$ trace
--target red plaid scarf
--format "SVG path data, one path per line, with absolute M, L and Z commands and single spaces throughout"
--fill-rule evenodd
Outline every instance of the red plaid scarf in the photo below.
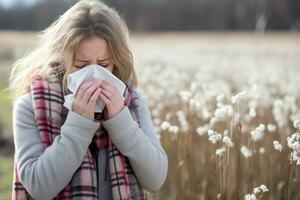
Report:
M 97 164 L 97 157 L 93 153 L 98 152 L 98 149 L 107 148 L 107 157 L 108 159 L 107 164 L 109 165 L 112 196 L 114 200 L 142 200 L 147 199 L 147 192 L 142 189 L 135 175 L 128 158 L 121 153 L 111 141 L 106 131 L 101 124 L 94 136 L 89 149 L 88 149 L 81 165 L 74 174 L 70 182 L 54 199 L 58 200 L 77 199 L 89 199 L 94 200 L 99 199 L 98 194 L 98 188 L 102 185 L 98 185 Z M 50 146 L 56 136 L 60 134 L 60 128 L 66 118 L 67 110 L 63 105 L 64 101 L 62 86 L 62 81 L 61 77 L 52 73 L 47 79 L 40 76 L 36 77 L 30 86 L 33 102 L 33 106 L 36 120 L 40 134 L 41 141 L 46 149 L 49 145 Z M 134 120 L 139 123 L 137 114 L 138 101 L 138 97 L 134 88 L 130 81 L 128 81 L 125 93 L 125 104 L 129 109 Z M 12 199 L 15 200 L 33 199 L 20 181 L 18 172 L 15 161 L 14 168 Z

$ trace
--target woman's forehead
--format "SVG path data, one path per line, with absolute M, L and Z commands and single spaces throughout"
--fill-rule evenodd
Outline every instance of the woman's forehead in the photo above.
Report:
M 75 55 L 76 58 L 85 59 L 93 59 L 102 60 L 106 59 L 110 57 L 110 52 L 108 46 L 108 45 L 105 39 L 100 37 L 94 37 L 90 38 L 86 38 L 81 40 L 76 50 Z

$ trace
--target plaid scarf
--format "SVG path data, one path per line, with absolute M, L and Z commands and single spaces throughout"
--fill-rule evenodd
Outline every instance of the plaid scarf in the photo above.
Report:
M 53 199 L 58 200 L 66 200 L 70 199 L 75 200 L 87 199 L 94 200 L 99 199 L 98 194 L 98 188 L 102 185 L 98 185 L 97 164 L 97 153 L 99 149 L 106 148 L 107 166 L 110 172 L 109 173 L 111 185 L 112 197 L 115 200 L 142 200 L 147 199 L 147 192 L 142 189 L 135 175 L 128 158 L 121 153 L 111 141 L 107 132 L 101 124 L 94 136 L 82 162 L 81 166 L 77 169 L 68 185 Z M 64 97 L 62 87 L 62 77 L 52 72 L 50 76 L 46 78 L 38 76 L 33 80 L 30 86 L 30 90 L 32 95 L 35 118 L 40 134 L 40 138 L 43 145 L 46 148 L 50 146 L 56 136 L 60 134 L 60 128 L 63 124 L 68 111 L 63 105 L 64 101 Z M 133 119 L 139 123 L 137 110 L 138 104 L 138 97 L 134 87 L 129 80 L 126 84 L 126 89 L 123 95 L 125 98 L 125 104 L 129 109 Z M 15 161 L 14 168 L 12 200 L 29 200 L 33 199 L 20 181 L 18 172 Z M 95 115 L 96 119 L 103 119 L 103 115 Z

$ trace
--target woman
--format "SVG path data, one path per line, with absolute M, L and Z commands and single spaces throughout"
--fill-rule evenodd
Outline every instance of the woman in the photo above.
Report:
M 10 88 L 14 104 L 13 111 L 13 125 L 15 148 L 15 165 L 12 198 L 17 199 L 110 199 L 147 199 L 147 191 L 153 192 L 160 189 L 166 179 L 168 164 L 167 156 L 157 137 L 151 120 L 147 103 L 144 97 L 136 90 L 137 80 L 133 65 L 133 59 L 127 44 L 128 36 L 128 30 L 124 21 L 115 10 L 95 0 L 78 2 L 61 16 L 48 28 L 42 32 L 38 47 L 28 55 L 16 62 L 11 73 L 10 82 Z M 96 64 L 100 67 L 104 67 L 126 84 L 125 101 L 115 87 L 108 82 L 97 80 L 89 80 L 82 83 L 76 94 L 70 111 L 63 107 L 64 97 L 68 92 L 66 85 L 66 79 L 67 75 L 90 64 Z M 104 115 L 98 115 L 94 113 L 96 102 L 100 98 L 105 104 Z

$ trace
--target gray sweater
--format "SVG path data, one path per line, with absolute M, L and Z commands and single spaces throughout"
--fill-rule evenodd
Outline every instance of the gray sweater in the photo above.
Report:
M 19 173 L 20 180 L 34 199 L 46 200 L 54 198 L 70 181 L 74 173 L 80 165 L 96 131 L 101 122 L 108 132 L 112 141 L 122 154 L 128 157 L 132 167 L 142 187 L 149 192 L 154 192 L 159 190 L 165 181 L 168 169 L 168 159 L 166 153 L 162 147 L 154 129 L 145 97 L 138 93 L 141 103 L 139 110 L 140 122 L 140 127 L 133 119 L 127 106 L 117 114 L 110 119 L 98 122 L 90 120 L 73 111 L 69 111 L 65 121 L 61 128 L 61 134 L 57 136 L 51 145 L 45 150 L 40 140 L 38 128 L 34 116 L 31 93 L 27 93 L 18 98 L 13 107 L 13 126 L 15 149 L 15 159 Z M 105 180 L 105 171 L 106 157 L 105 148 L 98 151 L 98 160 L 99 198 L 103 200 L 112 199 L 111 194 L 109 175 Z

